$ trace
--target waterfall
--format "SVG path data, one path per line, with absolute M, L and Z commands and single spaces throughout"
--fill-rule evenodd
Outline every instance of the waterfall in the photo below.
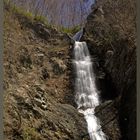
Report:
M 74 35 L 72 39 L 76 41 L 79 41 L 81 38 L 83 34 L 83 28 L 81 28 L 81 30 Z
M 76 72 L 76 83 L 75 85 L 76 89 L 76 94 L 75 98 L 78 108 L 79 112 L 84 114 L 85 119 L 87 123 L 88 131 L 89 135 L 91 140 L 106 140 L 106 137 L 104 133 L 102 132 L 99 120 L 98 120 L 94 114 L 95 114 L 95 107 L 99 105 L 100 102 L 99 101 L 98 90 L 96 89 L 94 72 L 92 66 L 92 64 L 90 56 L 86 42 L 80 42 L 76 41 L 74 47 L 74 64 Z

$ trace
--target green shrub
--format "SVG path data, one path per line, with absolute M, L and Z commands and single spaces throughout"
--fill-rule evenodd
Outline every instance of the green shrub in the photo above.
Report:
M 81 25 L 77 25 L 77 26 L 69 28 L 63 27 L 58 27 L 58 29 L 62 32 L 67 33 L 74 34 L 79 31 L 81 27 L 79 26 Z

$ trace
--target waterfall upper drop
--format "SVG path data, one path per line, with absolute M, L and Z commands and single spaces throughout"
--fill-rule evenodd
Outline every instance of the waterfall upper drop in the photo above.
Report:
M 76 41 L 74 47 L 74 64 L 76 72 L 76 85 L 75 83 L 76 91 L 76 95 L 75 99 L 78 107 L 79 112 L 83 113 L 87 122 L 88 129 L 89 135 L 91 140 L 106 140 L 106 137 L 104 133 L 102 132 L 99 120 L 98 120 L 94 114 L 95 112 L 95 107 L 99 105 L 99 101 L 98 90 L 96 89 L 94 72 L 92 66 L 92 64 L 90 56 L 86 42 L 80 42 Z
M 72 39 L 76 41 L 80 41 L 81 38 L 83 34 L 83 28 L 81 28 L 81 30 L 74 35 Z

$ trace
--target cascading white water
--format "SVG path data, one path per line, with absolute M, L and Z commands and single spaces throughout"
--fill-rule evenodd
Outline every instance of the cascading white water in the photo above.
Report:
M 98 90 L 96 89 L 94 72 L 92 66 L 92 64 L 89 52 L 87 47 L 86 42 L 80 42 L 76 41 L 74 47 L 74 63 L 76 71 L 76 95 L 75 99 L 78 107 L 79 112 L 83 113 L 87 122 L 88 130 L 89 135 L 91 140 L 106 140 L 106 137 L 104 133 L 102 132 L 99 120 L 98 120 L 94 114 L 95 107 L 99 105 L 99 103 Z

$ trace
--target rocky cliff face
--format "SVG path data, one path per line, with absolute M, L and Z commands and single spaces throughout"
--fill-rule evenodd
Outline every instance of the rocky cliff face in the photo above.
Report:
M 100 83 L 101 95 L 103 102 L 110 100 L 115 103 L 115 109 L 117 110 L 118 114 L 114 120 L 117 120 L 119 127 L 120 125 L 121 134 L 118 138 L 116 134 L 110 133 L 111 129 L 113 129 L 114 123 L 110 129 L 106 124 L 106 133 L 111 136 L 110 138 L 111 139 L 116 140 L 120 139 L 127 140 L 136 140 L 136 31 L 135 18 L 136 16 L 135 1 L 119 1 L 101 0 L 96 3 L 93 7 L 93 11 L 88 17 L 87 22 L 85 28 L 85 32 L 82 40 L 87 42 L 91 53 L 93 57 L 97 57 L 98 62 L 97 73 L 97 79 Z M 108 107 L 104 110 L 104 114 L 108 114 L 114 110 L 112 108 L 109 112 Z M 104 119 L 104 115 L 99 115 L 102 121 Z M 100 106 L 104 106 L 105 102 L 104 104 Z M 111 125 L 110 123 L 107 125 Z M 113 136 L 115 138 L 111 138 Z
M 72 83 L 71 76 L 71 68 L 69 50 L 69 41 L 66 35 L 55 30 L 47 27 L 41 23 L 35 21 L 31 21 L 25 17 L 16 13 L 14 13 L 6 6 L 4 13 L 5 13 L 4 30 L 4 132 L 6 140 L 47 140 L 82 140 L 82 135 L 87 134 L 86 122 L 85 121 L 83 115 L 79 114 L 74 106 L 74 94 L 71 87 Z M 89 140 L 88 136 L 86 139 Z
M 7 140 L 25 140 L 29 139 L 40 140 L 89 140 L 87 133 L 86 123 L 82 115 L 77 112 L 74 101 L 74 93 L 73 89 L 74 85 L 73 79 L 74 80 L 71 61 L 72 59 L 72 49 L 69 48 L 70 42 L 68 36 L 37 21 L 32 21 L 24 16 L 14 13 L 7 7 L 5 7 L 4 36 L 4 120 L 4 132 Z M 98 88 L 100 91 L 101 105 L 96 108 L 96 114 L 101 121 L 102 129 L 107 135 L 110 140 L 136 140 L 136 66 L 136 45 L 135 40 L 136 36 L 135 17 L 135 5 L 134 1 L 118 0 L 114 1 L 106 0 L 100 0 L 92 8 L 92 13 L 88 16 L 83 35 L 82 40 L 87 42 L 94 63 L 94 67 L 96 74 L 96 80 Z

